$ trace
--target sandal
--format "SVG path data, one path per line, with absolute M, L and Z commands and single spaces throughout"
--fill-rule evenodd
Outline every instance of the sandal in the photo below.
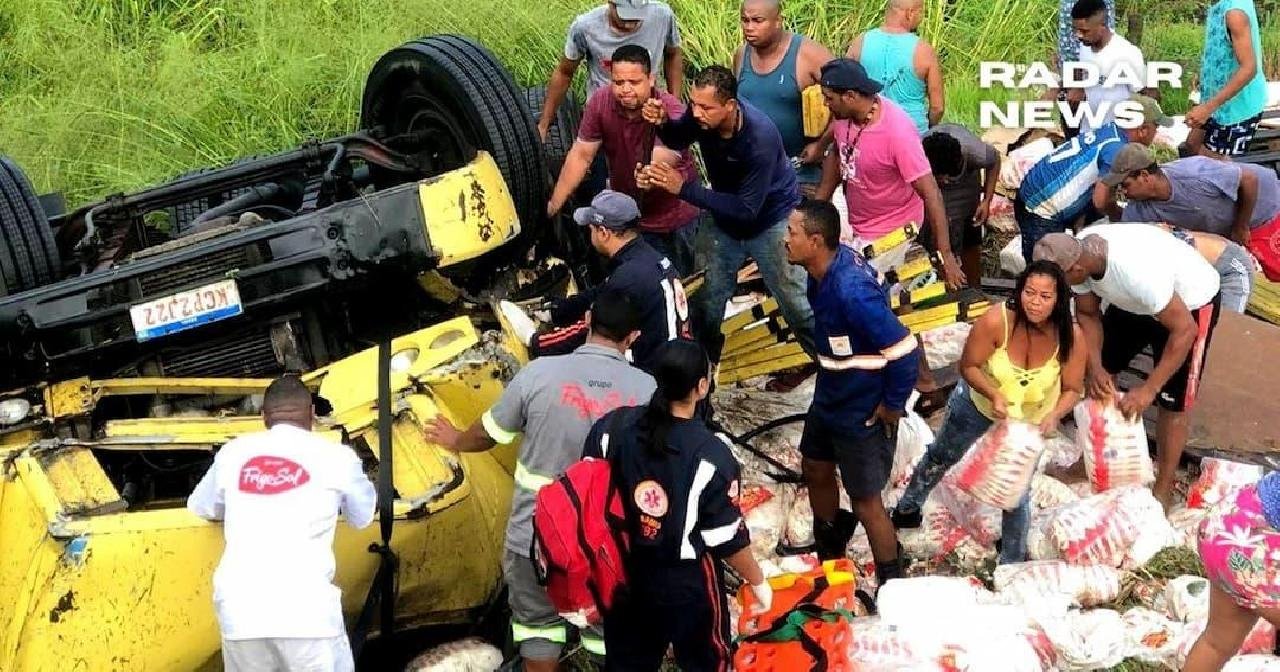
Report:
M 942 386 L 928 393 L 921 393 L 919 398 L 913 409 L 918 414 L 923 417 L 928 417 L 938 410 L 945 408 L 949 397 L 956 384 L 956 382 L 949 385 Z

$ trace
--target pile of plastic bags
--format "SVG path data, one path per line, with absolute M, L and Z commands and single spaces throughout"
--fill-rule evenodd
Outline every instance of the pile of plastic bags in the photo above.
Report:
M 1177 670 L 1204 628 L 1208 602 L 1207 581 L 1194 575 L 1163 581 L 1138 572 L 1164 548 L 1196 548 L 1198 526 L 1212 506 L 1261 476 L 1259 468 L 1206 458 L 1187 502 L 1166 514 L 1149 489 L 1154 471 L 1142 422 L 1125 420 L 1114 405 L 1083 401 L 1062 433 L 1044 438 L 1034 426 L 1014 422 L 996 423 L 945 476 L 924 502 L 922 526 L 897 533 L 905 554 L 913 559 L 912 577 L 874 586 L 874 567 L 864 527 L 860 525 L 846 552 L 861 572 L 860 586 L 877 596 L 878 615 L 853 619 L 847 670 L 1045 671 L 1105 670 L 1132 659 Z M 740 501 L 756 554 L 768 575 L 809 570 L 818 564 L 814 555 L 804 553 L 813 543 L 812 512 L 804 485 L 770 478 L 776 467 L 738 447 L 744 482 Z M 741 435 L 763 421 L 807 409 L 807 393 L 778 394 L 736 390 L 734 399 L 716 401 L 730 431 Z M 895 462 L 882 498 L 889 509 L 897 502 L 935 434 L 927 422 L 910 412 L 900 422 Z M 1027 539 L 1030 559 L 1023 563 L 995 566 L 995 546 L 1000 537 L 1002 512 L 1015 508 L 1028 491 L 1032 517 Z M 1270 656 L 1276 633 L 1266 624 L 1258 626 L 1226 670 L 1238 672 L 1280 668 L 1280 658 Z M 799 466 L 800 422 L 759 436 L 752 444 L 780 464 Z M 966 330 L 956 327 L 926 340 L 926 352 L 939 361 L 958 357 Z M 972 578 L 993 568 L 989 584 Z M 954 574 L 921 576 L 921 571 Z M 841 507 L 850 508 L 842 492 Z

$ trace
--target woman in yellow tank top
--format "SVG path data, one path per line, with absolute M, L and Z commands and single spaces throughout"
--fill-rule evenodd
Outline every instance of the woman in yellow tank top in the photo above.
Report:
M 1055 432 L 1062 418 L 1071 411 L 1083 392 L 1086 352 L 1084 336 L 1071 313 L 1071 290 L 1061 269 L 1050 262 L 1035 261 L 1018 277 L 1011 301 L 982 315 L 973 325 L 960 361 L 962 379 L 953 392 L 935 441 L 928 448 L 891 518 L 898 529 L 918 527 L 922 521 L 921 509 L 932 488 L 994 422 L 1008 419 L 1036 424 L 1045 435 Z M 1000 564 L 1026 560 L 1026 530 L 1029 523 L 1029 493 L 1025 493 L 1017 510 L 1003 512 Z

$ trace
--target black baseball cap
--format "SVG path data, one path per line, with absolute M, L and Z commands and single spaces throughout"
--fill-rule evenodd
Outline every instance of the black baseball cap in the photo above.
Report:
M 880 83 L 869 76 L 861 63 L 854 59 L 845 57 L 831 60 L 820 69 L 820 84 L 825 87 L 840 90 L 853 90 L 865 94 L 875 94 L 881 91 L 883 87 Z

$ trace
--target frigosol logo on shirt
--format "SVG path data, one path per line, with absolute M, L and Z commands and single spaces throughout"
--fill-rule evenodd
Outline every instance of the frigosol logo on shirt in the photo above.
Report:
M 246 493 L 272 495 L 290 491 L 309 482 L 310 476 L 306 469 L 292 460 L 272 456 L 260 455 L 248 460 L 241 468 L 239 482 L 239 490 Z

